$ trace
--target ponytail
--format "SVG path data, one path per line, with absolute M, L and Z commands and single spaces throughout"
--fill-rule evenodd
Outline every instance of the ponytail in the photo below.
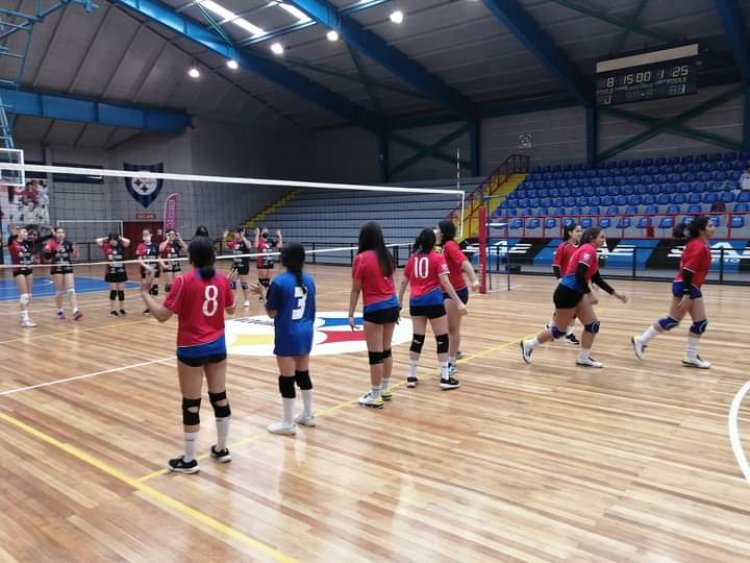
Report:
M 428 253 L 433 250 L 436 243 L 436 236 L 434 230 L 431 228 L 425 228 L 420 233 L 415 240 L 413 252 L 419 252 Z
M 699 215 L 693 218 L 693 220 L 689 223 L 684 222 L 676 226 L 673 231 L 673 238 L 683 239 L 686 238 L 693 239 L 697 238 L 703 233 L 710 222 L 710 219 L 706 216 Z
M 288 272 L 295 276 L 296 286 L 301 287 L 304 294 L 306 295 L 308 291 L 303 278 L 303 271 L 305 259 L 305 251 L 303 246 L 297 243 L 293 243 L 283 247 L 280 252 L 282 265 L 286 267 Z
M 207 237 L 196 237 L 190 243 L 188 247 L 188 252 L 190 261 L 197 270 L 202 279 L 207 280 L 211 279 L 217 274 L 214 266 L 215 260 L 215 251 L 212 242 Z

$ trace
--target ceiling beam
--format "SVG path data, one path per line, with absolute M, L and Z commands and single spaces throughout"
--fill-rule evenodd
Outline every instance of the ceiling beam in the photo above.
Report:
M 743 81 L 746 85 L 750 85 L 750 38 L 742 9 L 738 0 L 715 0 L 716 7 L 723 25 L 725 32 L 726 39 L 732 50 L 736 64 L 741 73 Z
M 111 0 L 117 5 L 127 7 L 144 17 L 165 27 L 227 59 L 234 59 L 244 68 L 259 75 L 310 102 L 315 104 L 348 121 L 373 132 L 380 133 L 383 127 L 383 121 L 376 114 L 352 102 L 347 98 L 331 91 L 290 70 L 281 64 L 248 50 L 239 50 L 214 31 L 205 28 L 202 24 L 182 15 L 175 10 L 155 0 Z
M 594 105 L 594 86 L 569 59 L 563 51 L 533 17 L 526 12 L 518 0 L 483 0 L 491 13 L 511 31 L 520 42 L 524 44 L 534 55 L 557 79 L 561 81 L 567 91 L 580 103 L 587 106 Z
M 346 43 L 418 91 L 432 99 L 449 111 L 467 120 L 475 119 L 476 115 L 475 107 L 469 99 L 419 64 L 369 30 L 352 18 L 337 11 L 336 7 L 325 0 L 287 0 L 320 24 L 330 29 L 335 29 Z

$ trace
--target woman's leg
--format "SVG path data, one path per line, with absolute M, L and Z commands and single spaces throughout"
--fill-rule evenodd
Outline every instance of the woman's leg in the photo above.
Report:
M 35 326 L 31 321 L 29 314 L 29 306 L 31 298 L 31 291 L 33 284 L 33 274 L 27 275 L 29 276 L 21 275 L 15 276 L 15 281 L 19 295 L 20 319 L 21 324 L 28 327 Z
M 655 322 L 644 331 L 640 336 L 631 338 L 631 342 L 633 346 L 636 356 L 641 360 L 645 360 L 645 349 L 651 340 L 663 333 L 671 330 L 679 325 L 680 321 L 684 318 L 685 312 L 680 309 L 679 305 L 683 297 L 673 296 L 668 315 Z
M 689 331 L 688 338 L 687 353 L 686 357 L 683 361 L 684 366 L 695 367 L 702 369 L 707 369 L 711 366 L 710 362 L 702 360 L 698 354 L 699 343 L 703 333 L 705 333 L 708 323 L 706 316 L 704 300 L 701 298 L 695 298 L 692 301 L 689 313 L 693 321 Z
M 240 285 L 243 293 L 244 301 L 244 308 L 250 308 L 250 291 L 248 281 L 248 275 L 240 275 L 239 277 L 240 281 Z
M 211 449 L 211 455 L 221 462 L 227 462 L 231 460 L 227 446 L 227 442 L 231 416 L 231 412 L 226 392 L 226 375 L 227 361 L 225 360 L 220 362 L 205 364 L 204 371 L 207 382 L 208 388 L 209 399 L 215 415 L 217 434 L 217 442 Z
M 417 316 L 411 318 L 413 327 L 413 337 L 409 355 L 409 362 L 407 378 L 407 387 L 415 387 L 418 382 L 416 375 L 417 366 L 425 339 L 427 320 L 427 316 Z
M 184 455 L 169 461 L 170 466 L 174 471 L 193 473 L 199 470 L 196 458 L 197 444 L 200 426 L 200 415 L 201 393 L 203 371 L 201 367 L 192 367 L 178 360 L 178 374 L 180 389 L 182 397 L 182 409 L 184 440 Z
M 566 334 L 565 330 L 559 327 L 567 327 L 576 314 L 576 308 L 564 308 L 566 309 L 557 308 L 555 311 L 552 324 L 533 338 L 529 340 L 522 340 L 520 344 L 524 361 L 531 364 L 531 355 L 535 348 L 542 344 L 550 342 L 553 340 L 561 338 Z
M 359 399 L 359 404 L 371 407 L 382 408 L 381 394 L 382 390 L 384 366 L 383 365 L 383 325 L 371 322 L 365 320 L 363 324 L 369 359 L 369 370 L 370 374 L 371 390 Z
M 448 361 L 451 369 L 455 369 L 457 356 L 457 353 L 460 347 L 461 333 L 460 335 L 462 315 L 459 314 L 458 305 L 452 298 L 444 300 L 447 316 L 449 340 L 449 348 Z
M 65 282 L 63 274 L 53 274 L 52 276 L 55 289 L 55 305 L 58 310 L 57 314 L 58 318 L 64 318 L 63 305 L 63 296 L 65 292 Z
M 281 421 L 273 423 L 268 426 L 268 431 L 275 434 L 290 435 L 296 434 L 296 427 L 294 419 L 295 401 L 296 396 L 295 385 L 295 358 L 288 356 L 276 356 L 277 364 L 279 370 L 278 385 L 280 396 L 281 394 L 283 409 L 283 416 Z
M 73 313 L 73 317 L 77 320 L 81 316 L 78 305 L 77 298 L 75 290 L 75 279 L 73 273 L 64 273 L 65 284 L 64 282 L 66 292 L 69 296 Z
M 110 283 L 109 285 L 110 289 L 109 295 L 110 311 L 111 316 L 118 316 L 117 307 L 117 292 L 119 284 L 115 283 Z
M 591 358 L 590 353 L 597 333 L 599 332 L 600 324 L 596 316 L 593 305 L 589 299 L 584 298 L 579 303 L 576 309 L 576 315 L 584 326 L 581 339 L 581 349 L 578 356 L 577 365 L 600 368 L 603 367 L 602 363 Z
M 450 342 L 448 316 L 444 315 L 440 317 L 430 319 L 430 324 L 436 340 L 437 348 L 437 353 L 440 369 L 440 384 L 443 389 L 450 389 L 459 387 L 458 381 L 452 378 L 450 374 L 449 359 Z
M 294 357 L 295 381 L 301 391 L 303 400 L 303 412 L 293 420 L 296 422 L 307 426 L 315 426 L 313 411 L 313 384 L 309 372 L 309 355 Z
M 390 389 L 390 382 L 393 366 L 393 360 L 391 347 L 393 334 L 395 330 L 396 323 L 387 323 L 383 325 L 383 375 L 381 397 L 387 401 L 392 399 L 392 393 Z

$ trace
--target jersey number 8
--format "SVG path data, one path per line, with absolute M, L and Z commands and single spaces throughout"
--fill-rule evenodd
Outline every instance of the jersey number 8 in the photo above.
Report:
M 202 307 L 203 316 L 211 317 L 215 315 L 219 308 L 218 295 L 218 288 L 214 285 L 207 285 L 204 290 L 204 301 Z

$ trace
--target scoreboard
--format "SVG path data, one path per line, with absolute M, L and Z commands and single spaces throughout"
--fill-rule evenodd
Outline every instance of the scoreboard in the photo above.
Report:
M 596 93 L 598 106 L 611 106 L 629 103 L 689 95 L 697 93 L 697 45 L 671 49 L 597 63 Z

